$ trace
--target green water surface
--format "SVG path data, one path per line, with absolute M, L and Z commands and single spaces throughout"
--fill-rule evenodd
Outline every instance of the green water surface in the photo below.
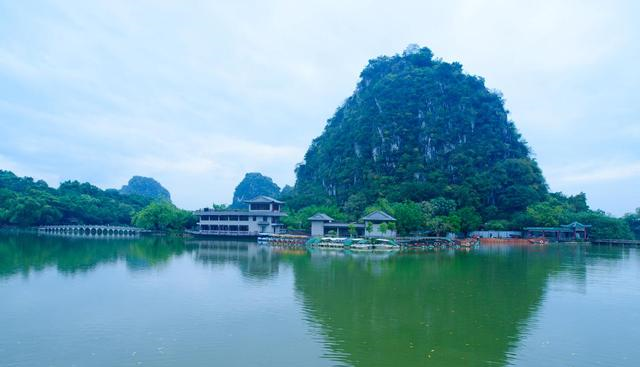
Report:
M 336 251 L 283 250 L 261 247 L 249 242 L 184 240 L 179 238 L 91 239 L 0 234 L 0 366 L 421 366 L 640 366 L 640 252 L 635 248 L 615 248 L 591 246 L 490 247 L 467 251 L 405 251 L 373 254 Z

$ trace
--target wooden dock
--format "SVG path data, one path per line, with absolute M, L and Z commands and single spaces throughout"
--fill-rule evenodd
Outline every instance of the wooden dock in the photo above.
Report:
M 597 245 L 619 246 L 640 246 L 640 240 L 631 240 L 609 239 L 593 239 L 589 241 L 592 243 L 590 244 Z

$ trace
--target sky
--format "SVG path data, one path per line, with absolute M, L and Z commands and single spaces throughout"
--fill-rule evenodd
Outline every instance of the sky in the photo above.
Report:
M 412 42 L 430 48 L 438 59 L 460 62 L 467 73 L 484 77 L 489 88 L 502 91 L 510 117 L 532 149 L 552 190 L 572 194 L 586 192 L 590 206 L 619 216 L 640 206 L 640 21 L 640 2 L 632 1 L 336 1 L 120 1 L 24 1 L 0 0 L 0 168 L 47 181 L 53 187 L 66 180 L 88 181 L 102 188 L 120 188 L 132 175 L 152 176 L 170 191 L 175 204 L 188 210 L 231 201 L 234 188 L 247 172 L 262 172 L 281 186 L 295 183 L 294 170 L 314 137 L 318 136 L 338 106 L 353 92 L 361 71 L 371 58 L 400 53 Z

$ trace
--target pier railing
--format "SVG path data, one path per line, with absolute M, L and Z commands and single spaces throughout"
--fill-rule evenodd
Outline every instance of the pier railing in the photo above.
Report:
M 632 240 L 610 239 L 593 239 L 589 241 L 595 245 L 600 245 L 621 246 L 639 246 L 640 244 L 640 240 Z
M 258 236 L 260 232 L 254 231 L 239 231 L 217 230 L 196 230 L 194 231 L 187 231 L 187 233 L 199 235 L 203 235 L 224 236 Z
M 95 225 L 48 225 L 38 227 L 38 232 L 44 234 L 78 236 L 135 236 L 148 231 L 140 228 L 127 226 Z

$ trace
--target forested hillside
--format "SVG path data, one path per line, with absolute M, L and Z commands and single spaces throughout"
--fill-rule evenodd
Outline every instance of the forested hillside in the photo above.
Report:
M 485 219 L 506 218 L 545 198 L 547 187 L 544 179 L 526 144 L 509 118 L 501 94 L 487 89 L 482 78 L 466 74 L 459 63 L 448 63 L 433 58 L 430 49 L 411 47 L 401 55 L 379 57 L 371 61 L 363 71 L 355 91 L 328 121 L 323 133 L 314 140 L 297 170 L 296 195 L 292 203 L 294 207 L 309 204 L 336 204 L 348 212 L 358 213 L 381 197 L 393 202 L 407 200 L 419 202 L 439 197 L 454 200 L 459 208 L 470 208 Z
M 249 200 L 261 195 L 276 198 L 280 196 L 280 189 L 278 185 L 274 183 L 272 179 L 257 172 L 246 173 L 246 174 L 242 181 L 236 186 L 231 207 L 236 209 L 243 208 L 247 206 L 244 202 L 245 200 Z
M 0 225 L 30 226 L 34 225 L 83 223 L 88 224 L 130 224 L 133 214 L 150 203 L 151 199 L 136 195 L 122 195 L 115 189 L 102 190 L 88 183 L 81 183 L 77 181 L 71 181 L 63 182 L 58 189 L 49 187 L 43 180 L 36 181 L 28 177 L 18 177 L 11 172 L 0 170 Z
M 120 190 L 120 194 L 131 195 L 137 195 L 157 200 L 171 201 L 171 197 L 169 191 L 165 188 L 157 181 L 151 177 L 133 176 L 128 182 L 128 184 L 123 186 Z
M 410 46 L 402 55 L 384 56 L 371 60 L 361 74 L 355 90 L 328 121 L 322 134 L 313 140 L 302 162 L 296 169 L 297 180 L 294 189 L 282 196 L 289 206 L 290 216 L 284 220 L 292 227 L 309 227 L 305 217 L 312 211 L 342 213 L 352 220 L 356 220 L 369 210 L 382 209 L 398 218 L 398 233 L 405 234 L 426 230 L 436 233 L 463 232 L 478 229 L 520 229 L 524 226 L 555 226 L 577 220 L 594 225 L 593 234 L 600 238 L 633 238 L 632 229 L 638 230 L 637 214 L 628 214 L 625 220 L 588 208 L 585 194 L 570 196 L 549 192 L 546 182 L 526 143 L 509 117 L 501 93 L 486 88 L 483 78 L 466 74 L 459 62 L 448 63 L 434 58 L 429 49 Z

